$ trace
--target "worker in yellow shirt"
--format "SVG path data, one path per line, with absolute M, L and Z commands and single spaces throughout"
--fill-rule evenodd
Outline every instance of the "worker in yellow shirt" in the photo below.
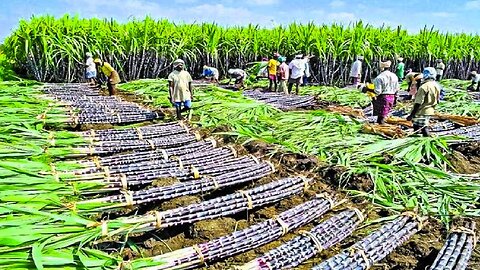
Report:
M 116 94 L 116 85 L 120 82 L 120 78 L 118 73 L 109 63 L 105 62 L 98 58 L 93 61 L 96 65 L 102 72 L 107 78 L 107 85 L 110 97 Z
M 277 90 L 277 68 L 280 64 L 278 60 L 278 59 L 280 55 L 277 53 L 276 52 L 273 56 L 273 58 L 269 60 L 267 65 L 268 71 L 269 86 L 269 90 L 268 91 L 272 92 L 272 85 L 274 85 L 275 89 L 275 93 Z

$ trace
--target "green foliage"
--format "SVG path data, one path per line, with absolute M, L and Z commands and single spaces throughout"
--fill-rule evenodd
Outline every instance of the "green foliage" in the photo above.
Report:
M 404 56 L 407 67 L 417 70 L 433 65 L 436 57 L 443 58 L 448 65 L 445 76 L 465 78 L 471 66 L 478 65 L 480 37 L 476 35 L 442 33 L 437 30 L 425 28 L 418 33 L 412 34 L 403 29 L 386 27 L 376 28 L 361 21 L 348 26 L 334 24 L 330 25 L 301 24 L 295 23 L 268 29 L 255 25 L 224 27 L 212 23 L 192 24 L 178 24 L 165 20 L 155 20 L 149 17 L 142 20 L 133 20 L 122 24 L 113 20 L 87 19 L 66 15 L 60 18 L 49 16 L 39 16 L 20 21 L 17 29 L 5 41 L 5 52 L 9 59 L 15 61 L 15 67 L 26 72 L 40 81 L 72 81 L 83 77 L 84 69 L 79 63 L 83 61 L 85 53 L 89 51 L 113 64 L 120 73 L 121 77 L 127 81 L 142 78 L 157 78 L 166 75 L 173 60 L 179 57 L 183 58 L 193 73 L 199 73 L 204 64 L 216 66 L 223 75 L 231 67 L 246 68 L 249 63 L 256 62 L 277 52 L 290 58 L 299 51 L 317 56 L 312 58 L 313 78 L 324 84 L 342 83 L 348 80 L 349 66 L 357 54 L 364 54 L 369 75 L 377 69 L 378 61 L 385 58 L 394 59 L 398 55 Z
M 7 60 L 7 58 L 0 48 L 0 81 L 16 80 L 17 78 L 14 71 L 13 72 L 13 67 L 11 62 Z

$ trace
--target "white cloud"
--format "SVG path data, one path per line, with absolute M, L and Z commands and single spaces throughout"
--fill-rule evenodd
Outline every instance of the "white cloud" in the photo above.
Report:
M 435 12 L 431 14 L 432 16 L 442 18 L 451 18 L 456 16 L 457 15 L 456 13 L 442 12 Z
M 347 12 L 338 12 L 336 13 L 332 13 L 328 14 L 327 18 L 332 21 L 339 22 L 351 22 L 356 20 L 356 18 L 355 14 Z
M 480 9 L 480 0 L 470 0 L 472 1 L 468 1 L 465 3 L 465 7 L 468 9 Z
M 338 0 L 334 0 L 330 2 L 329 6 L 333 8 L 340 8 L 346 6 L 346 3 L 344 1 Z
M 278 0 L 247 0 L 242 2 L 252 5 L 264 6 L 269 5 L 273 5 L 278 3 L 280 1 Z
M 175 3 L 182 4 L 191 4 L 196 3 L 199 1 L 197 0 L 174 0 Z

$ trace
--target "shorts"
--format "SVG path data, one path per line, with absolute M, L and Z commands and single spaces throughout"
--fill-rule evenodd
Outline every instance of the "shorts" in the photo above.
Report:
M 430 122 L 430 120 L 431 116 L 427 116 L 423 115 L 421 116 L 415 116 L 412 120 L 412 124 L 415 126 L 422 127 L 429 126 Z
M 271 80 L 275 81 L 277 78 L 278 77 L 274 74 L 269 74 L 268 76 L 269 80 Z
M 96 71 L 87 71 L 86 74 L 86 79 L 89 79 L 96 78 Z
M 289 79 L 289 83 L 294 84 L 300 84 L 302 79 L 302 77 L 298 77 L 300 78 L 291 78 Z
M 190 108 L 192 107 L 192 103 L 191 100 L 186 100 L 182 102 L 174 102 L 174 106 L 177 108 L 183 107 L 182 106 L 182 105 L 186 108 Z

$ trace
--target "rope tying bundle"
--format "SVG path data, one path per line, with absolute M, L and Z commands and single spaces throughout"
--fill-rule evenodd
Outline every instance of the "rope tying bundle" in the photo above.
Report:
M 314 244 L 317 250 L 317 253 L 319 253 L 323 251 L 324 249 L 322 245 L 320 240 L 313 234 L 312 233 L 307 231 L 301 230 L 299 233 L 310 239 Z
M 138 137 L 139 140 L 143 140 L 143 134 L 140 128 L 138 127 L 136 128 L 135 129 L 137 133 Z
M 282 228 L 282 232 L 281 236 L 283 236 L 288 233 L 289 229 L 288 223 L 287 225 L 286 222 L 282 220 L 279 216 L 275 216 L 273 219 L 278 223 L 279 223 Z
M 201 248 L 197 245 L 193 245 L 192 247 L 195 251 L 197 254 L 200 261 L 200 264 L 204 264 L 205 262 L 205 257 L 201 250 Z
M 240 190 L 239 192 L 241 195 L 247 199 L 247 209 L 249 210 L 253 209 L 253 201 L 251 197 L 246 191 Z

